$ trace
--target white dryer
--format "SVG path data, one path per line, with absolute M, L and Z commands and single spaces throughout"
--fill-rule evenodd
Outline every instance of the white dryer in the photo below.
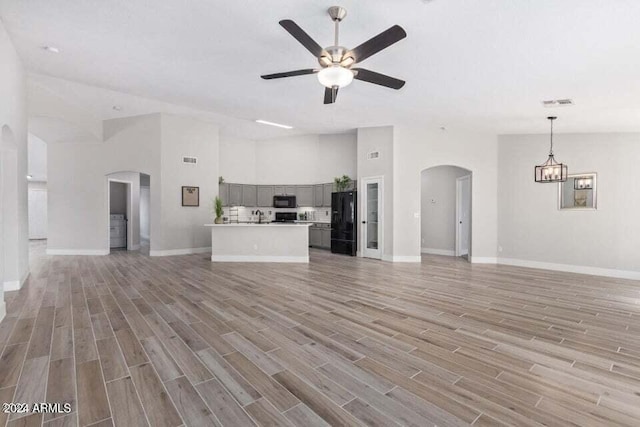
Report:
M 127 248 L 127 221 L 124 214 L 110 214 L 110 248 Z

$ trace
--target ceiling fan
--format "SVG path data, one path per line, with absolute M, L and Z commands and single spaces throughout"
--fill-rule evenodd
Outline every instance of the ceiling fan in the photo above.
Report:
M 398 90 L 404 86 L 405 81 L 372 71 L 353 66 L 362 62 L 366 59 L 406 37 L 406 32 L 398 25 L 393 26 L 356 47 L 350 50 L 339 45 L 339 24 L 346 16 L 347 12 L 343 7 L 333 6 L 328 9 L 328 13 L 335 25 L 335 32 L 334 45 L 323 48 L 293 21 L 288 19 L 282 20 L 278 23 L 318 59 L 321 69 L 302 69 L 293 71 L 264 75 L 260 76 L 267 80 L 311 74 L 317 74 L 319 82 L 325 86 L 324 104 L 330 104 L 336 101 L 338 90 L 348 85 L 355 79 L 379 85 Z

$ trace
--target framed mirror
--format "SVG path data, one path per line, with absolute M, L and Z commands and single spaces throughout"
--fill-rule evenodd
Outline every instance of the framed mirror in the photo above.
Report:
M 593 210 L 597 209 L 597 173 L 582 173 L 580 174 L 570 174 L 565 182 L 559 183 L 558 198 L 559 210 Z

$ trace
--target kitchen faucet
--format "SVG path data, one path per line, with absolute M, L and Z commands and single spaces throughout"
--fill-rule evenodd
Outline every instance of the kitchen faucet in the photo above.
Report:
M 264 213 L 262 211 L 258 210 L 257 211 L 256 209 L 255 214 L 258 215 L 258 223 L 260 224 L 262 221 L 262 217 L 263 219 Z

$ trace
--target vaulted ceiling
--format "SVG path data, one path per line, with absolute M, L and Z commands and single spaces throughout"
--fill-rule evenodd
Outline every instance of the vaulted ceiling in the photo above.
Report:
M 260 80 L 259 74 L 316 67 L 316 59 L 277 24 L 283 18 L 293 19 L 323 46 L 332 44 L 333 26 L 325 10 L 335 2 L 312 0 L 175 1 L 121 0 L 0 0 L 0 16 L 29 72 L 48 75 L 236 117 L 238 126 L 256 126 L 252 121 L 259 118 L 289 124 L 303 132 L 332 132 L 364 126 L 409 123 L 503 133 L 546 132 L 548 114 L 561 116 L 555 128 L 560 132 L 640 131 L 640 3 L 636 0 L 399 0 L 339 1 L 349 12 L 341 27 L 341 44 L 351 48 L 396 23 L 407 31 L 409 37 L 364 62 L 364 67 L 407 80 L 405 88 L 395 91 L 357 81 L 340 92 L 336 105 L 322 104 L 323 88 L 313 75 L 272 81 Z M 550 109 L 542 107 L 541 100 L 572 97 L 576 106 Z M 61 52 L 55 55 L 42 49 L 45 45 L 56 46 Z

